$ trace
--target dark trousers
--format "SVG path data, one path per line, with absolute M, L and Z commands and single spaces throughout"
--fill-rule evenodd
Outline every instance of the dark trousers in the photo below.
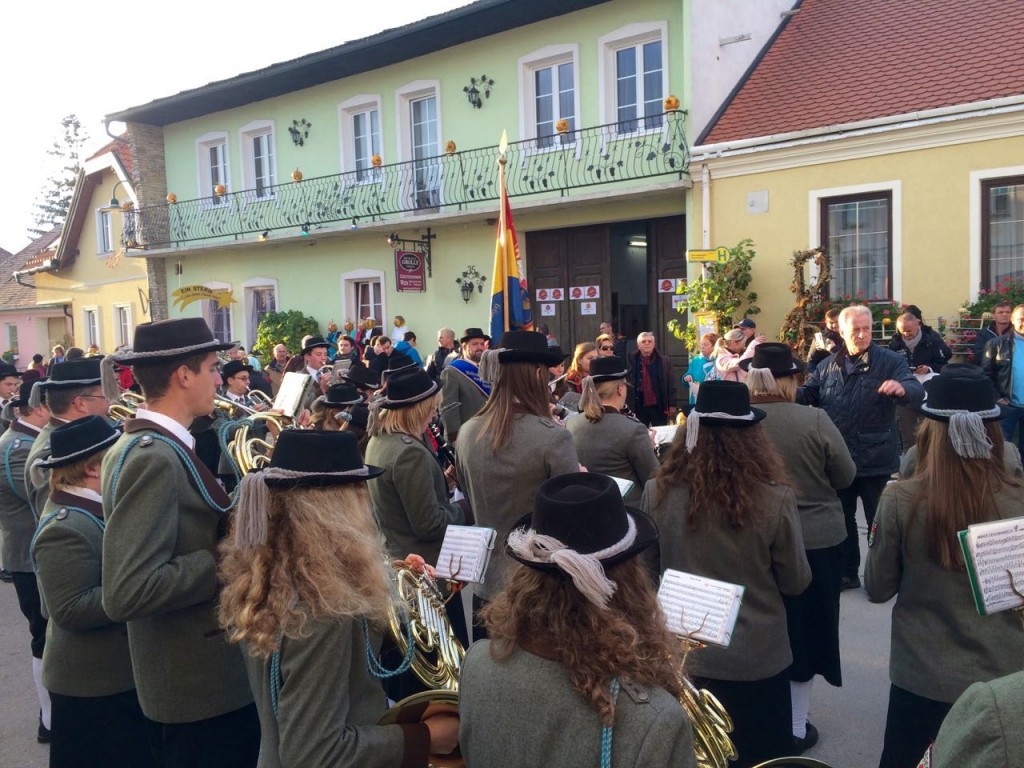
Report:
M 259 757 L 260 741 L 260 726 L 255 704 L 250 704 L 245 707 L 216 717 L 190 723 L 170 724 L 147 721 L 149 740 L 158 768 L 255 768 Z
M 663 426 L 667 424 L 667 419 L 663 408 L 656 406 L 646 406 L 640 407 L 636 415 L 639 420 L 648 426 Z
M 918 696 L 891 684 L 882 755 L 879 764 L 880 768 L 915 768 L 928 747 L 937 735 L 943 721 L 953 705 Z
M 790 682 L 787 669 L 769 678 L 753 681 L 728 681 L 694 677 L 694 684 L 711 692 L 723 705 L 733 721 L 734 728 L 730 736 L 738 752 L 738 760 L 730 764 L 730 768 L 746 768 L 768 760 L 792 754 L 793 747 Z
M 1001 417 L 1000 424 L 1004 437 L 1007 442 L 1013 442 L 1014 433 L 1018 431 L 1018 427 L 1024 420 L 1024 408 L 1012 405 L 1001 406 Z M 1018 447 L 1024 451 L 1024 426 L 1019 430 L 1018 441 Z
M 889 479 L 888 475 L 880 476 L 856 477 L 852 485 L 837 492 L 843 509 L 847 533 L 847 537 L 843 544 L 843 561 L 842 570 L 843 576 L 853 578 L 858 576 L 860 563 L 860 546 L 858 536 L 856 513 L 858 497 L 862 500 L 869 535 L 875 516 L 879 499 Z
M 28 621 L 31 637 L 31 651 L 34 658 L 41 659 L 43 654 L 47 624 L 47 619 L 42 615 L 40 595 L 35 574 L 31 572 L 12 572 L 13 581 L 16 591 L 20 610 Z
M 123 768 L 153 768 L 157 765 L 147 739 L 147 721 L 141 710 L 135 689 L 123 693 L 97 697 L 72 697 L 51 692 L 52 720 L 49 768 L 109 768 L 114 765 Z

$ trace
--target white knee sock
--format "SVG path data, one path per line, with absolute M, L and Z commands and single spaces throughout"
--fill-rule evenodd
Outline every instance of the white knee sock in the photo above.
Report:
M 50 699 L 48 691 L 44 688 L 41 678 L 41 659 L 33 658 L 33 676 L 40 706 L 42 724 L 48 730 L 51 725 L 51 716 Z
M 805 682 L 791 682 L 792 716 L 792 723 L 793 735 L 798 738 L 804 738 L 806 734 L 806 724 L 808 720 L 810 701 L 813 683 L 813 679 Z

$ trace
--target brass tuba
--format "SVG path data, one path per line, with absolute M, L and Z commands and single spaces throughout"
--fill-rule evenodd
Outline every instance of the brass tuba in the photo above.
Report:
M 112 420 L 118 423 L 122 423 L 128 419 L 135 416 L 138 408 L 144 405 L 145 400 L 143 396 L 131 390 L 125 390 L 121 394 L 118 400 L 112 403 L 108 408 L 108 417 Z

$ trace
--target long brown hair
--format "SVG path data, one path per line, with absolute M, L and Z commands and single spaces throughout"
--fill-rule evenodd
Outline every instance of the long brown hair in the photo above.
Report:
M 988 459 L 965 459 L 956 454 L 950 442 L 948 423 L 926 418 L 917 431 L 917 468 L 913 477 L 916 487 L 911 506 L 909 521 L 919 514 L 925 515 L 926 542 L 930 559 L 946 570 L 964 570 L 965 564 L 956 534 L 970 525 L 997 519 L 995 494 L 1005 487 L 1020 489 L 1021 482 L 1007 472 L 1004 466 L 1004 437 L 997 421 L 988 421 L 984 427 L 994 447 Z
M 679 429 L 665 461 L 656 475 L 656 499 L 662 498 L 670 488 L 686 484 L 690 487 L 690 506 L 687 521 L 690 530 L 697 530 L 705 519 L 738 530 L 759 516 L 763 508 L 763 489 L 765 485 L 788 484 L 788 476 L 775 449 L 759 424 L 743 427 L 721 427 L 701 423 L 694 451 L 688 454 L 685 443 L 685 429 Z
M 309 636 L 308 620 L 364 618 L 380 626 L 386 622 L 390 591 L 382 538 L 372 514 L 365 483 L 318 488 L 269 489 L 267 543 L 250 552 L 237 549 L 231 534 L 220 543 L 222 558 L 219 574 L 223 587 L 219 611 L 220 620 L 232 642 L 246 641 L 253 656 L 266 657 L 280 647 L 280 637 L 299 638 Z
M 483 419 L 482 435 L 490 434 L 492 451 L 496 452 L 506 444 L 511 437 L 517 416 L 521 414 L 529 414 L 544 418 L 550 417 L 548 378 L 547 368 L 539 363 L 520 362 L 501 364 L 500 374 L 485 405 L 477 415 Z
M 535 647 L 554 654 L 559 662 L 567 667 L 573 688 L 598 711 L 603 724 L 610 725 L 614 719 L 614 708 L 609 687 L 610 678 L 618 676 L 640 685 L 660 686 L 677 698 L 682 694 L 680 641 L 667 630 L 664 616 L 658 604 L 652 577 L 637 557 L 607 569 L 607 576 L 618 584 L 605 611 L 581 596 L 569 577 L 521 566 L 515 570 L 506 589 L 483 610 L 482 616 L 492 640 L 491 653 L 497 660 L 508 659 L 518 647 Z

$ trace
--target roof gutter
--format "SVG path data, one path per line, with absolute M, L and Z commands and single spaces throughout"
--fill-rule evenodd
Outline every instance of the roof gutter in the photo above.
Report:
M 18 284 L 24 287 L 28 287 L 34 289 L 38 287 L 34 284 L 23 282 L 24 277 L 35 275 L 41 272 L 48 272 L 53 270 L 57 267 L 59 262 L 54 258 L 50 258 L 45 260 L 41 265 L 27 269 L 14 271 L 12 275 Z
M 691 163 L 726 157 L 731 157 L 796 146 L 814 144 L 850 137 L 870 135 L 907 128 L 952 122 L 966 119 L 1019 112 L 1024 111 L 1024 94 L 962 105 L 957 105 L 867 120 L 771 135 L 695 146 L 691 151 Z

